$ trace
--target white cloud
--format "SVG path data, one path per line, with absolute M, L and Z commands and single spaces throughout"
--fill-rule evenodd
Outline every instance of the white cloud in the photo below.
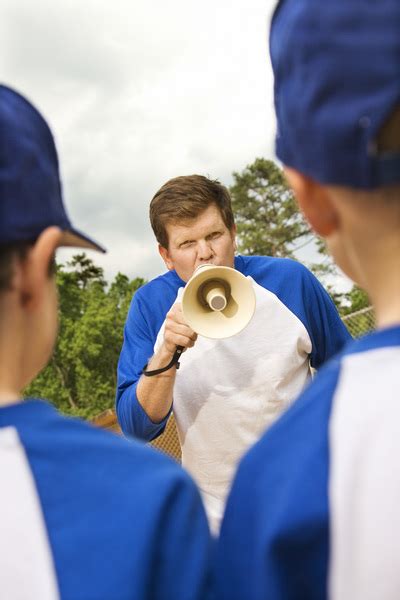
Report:
M 104 0 L 70 0 L 62 2 L 51 0 L 2 0 L 1 65 L 2 80 L 27 95 L 46 116 L 55 134 L 60 157 L 66 203 L 74 225 L 108 246 L 109 255 L 95 260 L 105 268 L 108 278 L 120 271 L 132 276 L 150 277 L 163 270 L 148 220 L 148 203 L 155 192 L 169 177 L 194 173 L 208 174 L 230 185 L 232 171 L 242 169 L 257 156 L 272 157 L 275 125 L 272 106 L 272 82 L 267 49 L 268 20 L 275 0 L 205 0 L 201 3 L 185 0 L 115 0 L 111 3 Z

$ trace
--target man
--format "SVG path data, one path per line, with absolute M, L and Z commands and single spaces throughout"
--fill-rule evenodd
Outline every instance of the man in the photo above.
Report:
M 155 279 L 136 292 L 128 315 L 118 372 L 117 413 L 123 432 L 150 441 L 162 432 L 173 408 L 182 449 L 182 462 L 197 482 L 202 494 L 212 531 L 217 533 L 223 512 L 225 500 L 238 461 L 242 454 L 291 403 L 309 380 L 310 366 L 317 368 L 350 338 L 330 298 L 312 274 L 299 263 L 287 259 L 235 256 L 235 225 L 228 191 L 219 183 L 198 175 L 170 179 L 155 195 L 150 206 L 150 217 L 161 255 L 169 272 Z M 232 338 L 215 340 L 197 336 L 184 321 L 180 303 L 182 289 L 198 266 L 207 263 L 235 268 L 252 281 L 256 298 L 256 312 L 246 329 Z M 169 365 L 178 345 L 188 350 L 182 354 L 178 373 L 174 366 L 153 377 L 143 376 L 143 369 L 154 371 Z
M 57 296 L 54 272 L 54 254 L 58 246 L 67 245 L 101 250 L 100 246 L 72 227 L 62 203 L 57 156 L 51 132 L 42 117 L 28 101 L 8 87 L 0 86 L 0 481 L 0 565 L 1 597 L 8 600 L 21 599 L 54 600 L 202 599 L 209 597 L 209 558 L 210 540 L 206 518 L 196 488 L 179 466 L 155 451 L 91 427 L 77 420 L 62 417 L 45 401 L 34 399 L 22 400 L 22 391 L 48 362 L 57 335 Z
M 318 0 L 281 0 L 272 21 L 270 45 L 275 81 L 275 101 L 278 125 L 277 150 L 302 209 L 315 231 L 324 237 L 338 266 L 367 291 L 374 306 L 379 330 L 349 344 L 341 354 L 321 369 L 314 382 L 241 462 L 225 514 L 218 556 L 219 596 L 228 600 L 280 599 L 398 600 L 400 592 L 400 577 L 398 543 L 400 535 L 400 477 L 398 472 L 400 399 L 400 3 L 396 0 L 373 2 L 366 0 L 323 2 Z

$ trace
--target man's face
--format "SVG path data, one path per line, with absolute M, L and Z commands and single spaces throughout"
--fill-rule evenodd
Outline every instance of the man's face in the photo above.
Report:
M 188 281 L 197 267 L 203 264 L 212 264 L 218 266 L 234 267 L 235 237 L 236 229 L 228 230 L 216 205 L 212 204 L 198 217 L 190 221 L 186 221 L 179 224 L 167 224 L 166 229 L 169 241 L 168 248 L 159 247 L 160 254 L 169 270 L 175 269 L 182 280 Z

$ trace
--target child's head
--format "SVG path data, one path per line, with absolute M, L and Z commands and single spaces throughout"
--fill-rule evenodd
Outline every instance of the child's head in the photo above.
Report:
M 277 155 L 283 163 L 300 205 L 314 229 L 326 238 L 336 260 L 348 275 L 363 285 L 370 258 L 369 253 L 379 256 L 384 244 L 393 244 L 400 234 L 400 6 L 399 0 L 383 0 L 376 2 L 361 0 L 326 2 L 319 0 L 282 0 L 277 7 L 271 27 L 270 50 L 275 79 L 275 102 L 278 125 L 276 145 Z
M 27 100 L 6 86 L 0 86 L 0 350 L 1 356 L 0 387 L 13 387 L 26 385 L 47 362 L 53 346 L 57 329 L 57 294 L 53 275 L 54 256 L 57 246 L 74 246 L 103 250 L 99 245 L 72 227 L 63 205 L 57 155 L 52 135 L 48 126 L 40 114 Z

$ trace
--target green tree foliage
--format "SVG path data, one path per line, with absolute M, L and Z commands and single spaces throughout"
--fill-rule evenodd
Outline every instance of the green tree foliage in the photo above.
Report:
M 245 254 L 254 255 L 266 255 L 278 257 L 293 257 L 293 252 L 300 246 L 308 242 L 312 235 L 309 226 L 298 209 L 293 194 L 288 185 L 281 169 L 272 161 L 261 158 L 257 158 L 253 163 L 249 165 L 241 172 L 233 172 L 234 183 L 229 189 L 232 199 L 232 204 L 237 226 L 239 250 Z
M 343 315 L 350 314 L 368 307 L 372 304 L 371 303 L 367 294 L 364 290 L 355 285 L 354 285 L 350 291 L 344 295 L 345 300 L 345 304 L 341 312 Z
M 329 283 L 331 277 L 337 275 L 337 268 L 327 250 L 325 241 L 313 233 L 298 208 L 293 193 L 289 187 L 283 172 L 273 161 L 259 158 L 249 165 L 242 172 L 233 172 L 234 184 L 229 188 L 238 231 L 238 245 L 240 252 L 250 255 L 266 255 L 270 256 L 296 258 L 295 252 L 306 246 L 313 243 L 319 260 L 307 266 L 322 280 L 339 308 L 347 301 L 344 295 L 333 290 Z
M 46 397 L 65 413 L 89 418 L 113 406 L 115 397 L 117 363 L 123 340 L 123 329 L 127 313 L 133 294 L 144 283 L 143 279 L 137 278 L 131 281 L 125 275 L 118 273 L 111 285 L 107 288 L 102 269 L 98 267 L 84 254 L 79 254 L 66 264 L 57 266 L 57 282 L 59 294 L 59 336 L 51 361 L 47 367 L 26 390 L 26 395 Z
M 376 328 L 375 316 L 369 299 L 365 291 L 355 285 L 348 293 L 343 295 L 342 303 L 339 310 L 350 333 L 356 338 Z

